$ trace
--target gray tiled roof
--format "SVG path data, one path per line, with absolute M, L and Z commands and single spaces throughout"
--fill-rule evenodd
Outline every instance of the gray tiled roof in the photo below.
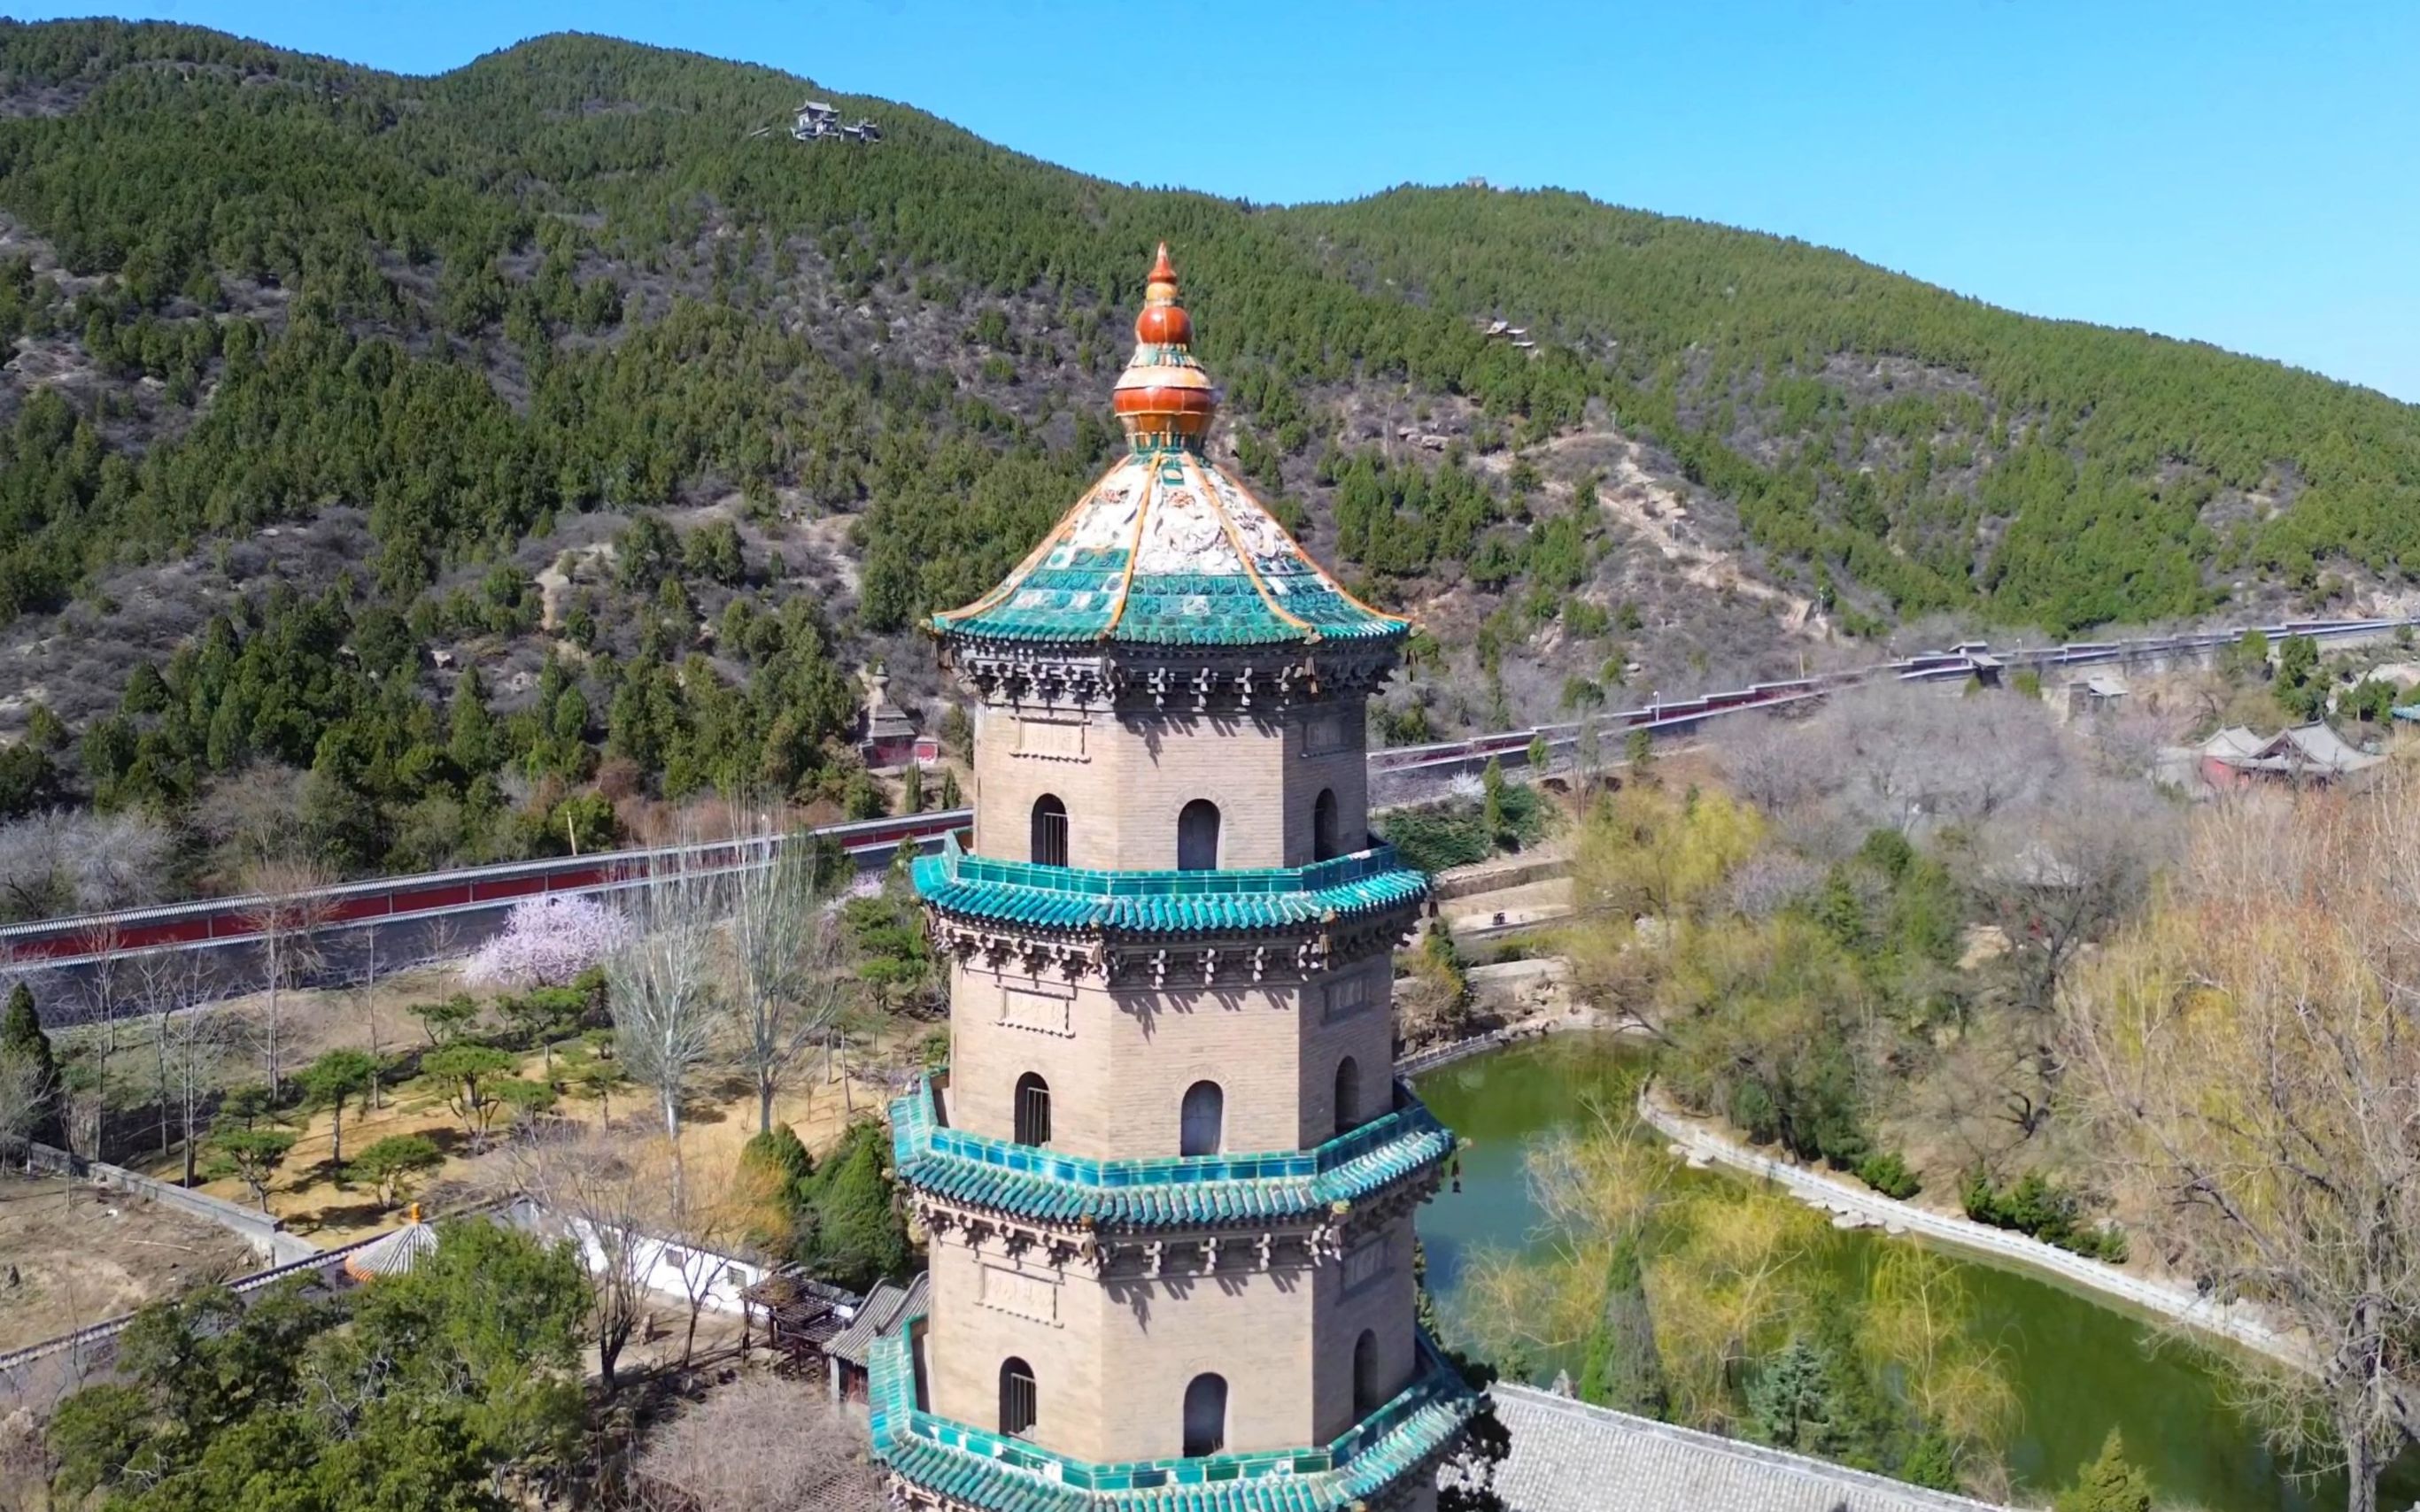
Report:
M 861 1367 L 867 1365 L 875 1338 L 889 1334 L 901 1318 L 920 1315 L 928 1305 L 930 1291 L 929 1273 L 920 1273 L 905 1289 L 888 1282 L 877 1283 L 847 1327 L 825 1347 L 828 1355 L 837 1356 Z
M 1922 1489 L 1819 1460 L 1590 1406 L 1528 1387 L 1500 1383 L 1492 1388 L 1497 1417 L 1511 1433 L 1511 1458 L 1497 1471 L 1496 1488 L 1512 1512 L 2000 1512 L 1990 1504 Z

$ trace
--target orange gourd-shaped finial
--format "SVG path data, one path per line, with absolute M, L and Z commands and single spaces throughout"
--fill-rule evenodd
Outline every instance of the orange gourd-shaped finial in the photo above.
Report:
M 1177 279 L 1164 241 L 1148 276 L 1144 305 L 1136 321 L 1137 350 L 1114 389 L 1113 407 L 1137 448 L 1163 446 L 1197 447 L 1217 409 L 1217 393 L 1188 350 L 1192 332 L 1189 317 L 1178 301 Z
M 1165 242 L 1158 245 L 1156 263 L 1148 277 L 1145 305 L 1136 322 L 1137 340 L 1147 345 L 1182 347 L 1189 344 L 1191 332 L 1189 317 L 1177 301 L 1177 283 Z

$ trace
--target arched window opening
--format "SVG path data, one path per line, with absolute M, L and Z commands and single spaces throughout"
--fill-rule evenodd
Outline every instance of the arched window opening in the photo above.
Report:
M 1187 804 L 1179 814 L 1177 869 L 1188 871 L 1211 871 L 1218 867 L 1220 829 L 1220 813 L 1217 805 L 1206 799 L 1196 799 Z
M 1355 1057 L 1347 1056 L 1339 1062 L 1335 1072 L 1334 1096 L 1335 1132 L 1341 1134 L 1356 1127 L 1361 1121 L 1359 1114 L 1360 1093 L 1358 1066 Z
M 999 1432 L 1007 1437 L 1030 1437 L 1038 1416 L 1036 1381 L 1030 1365 L 1020 1358 L 1012 1357 L 1002 1362 L 999 1376 Z
M 1016 1143 L 1031 1146 L 1047 1146 L 1051 1138 L 1051 1115 L 1050 1093 L 1047 1081 L 1039 1073 L 1028 1072 L 1020 1077 L 1016 1088 L 1014 1116 Z
M 1353 1383 L 1355 1414 L 1357 1419 L 1365 1417 L 1384 1404 L 1385 1398 L 1380 1385 L 1376 1338 L 1373 1331 L 1365 1330 L 1359 1335 L 1353 1351 Z
M 1225 1447 L 1228 1389 L 1224 1378 L 1212 1372 L 1196 1377 L 1187 1386 L 1184 1400 L 1183 1455 L 1188 1458 L 1221 1453 Z
M 1314 803 L 1312 820 L 1313 861 L 1326 861 L 1344 854 L 1339 831 L 1338 804 L 1333 789 L 1322 789 Z
M 1192 1085 L 1183 1096 L 1181 1110 L 1181 1154 L 1187 1156 L 1209 1155 L 1220 1152 L 1223 1145 L 1223 1090 L 1216 1082 L 1202 1081 Z
M 1045 794 L 1033 803 L 1031 817 L 1030 859 L 1036 864 L 1064 867 L 1069 864 L 1069 835 L 1068 813 L 1065 803 L 1054 795 Z

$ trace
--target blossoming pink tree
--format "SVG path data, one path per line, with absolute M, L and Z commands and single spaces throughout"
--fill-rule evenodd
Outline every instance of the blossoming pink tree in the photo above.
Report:
M 566 985 L 630 940 L 633 930 L 623 915 L 591 896 L 552 893 L 523 900 L 513 906 L 503 931 L 479 949 L 464 967 L 464 980 L 471 985 L 508 990 Z

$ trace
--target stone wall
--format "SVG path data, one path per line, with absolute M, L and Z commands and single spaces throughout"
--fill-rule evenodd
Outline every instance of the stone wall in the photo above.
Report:
M 222 1227 L 244 1239 L 261 1259 L 274 1266 L 313 1258 L 320 1253 L 318 1247 L 286 1231 L 276 1218 L 202 1192 L 178 1186 L 107 1163 L 88 1160 L 43 1144 L 34 1143 L 27 1145 L 27 1167 L 74 1177 L 124 1191 L 142 1199 L 172 1207 Z

